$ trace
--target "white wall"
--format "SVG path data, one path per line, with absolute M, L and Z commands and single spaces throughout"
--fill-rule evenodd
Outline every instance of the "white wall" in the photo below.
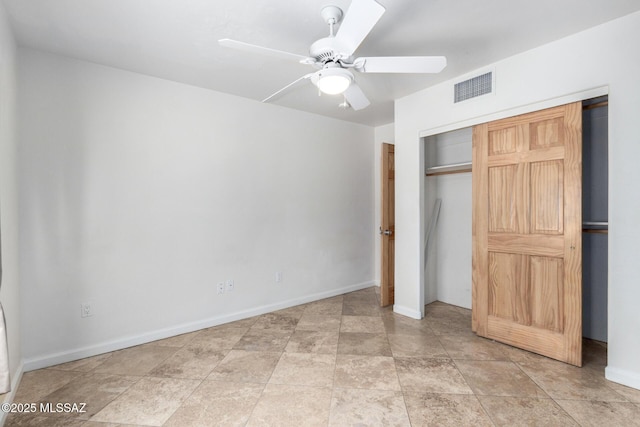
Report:
M 374 210 L 375 214 L 374 219 L 374 231 L 378 231 L 381 224 L 381 163 L 382 143 L 394 144 L 395 138 L 395 132 L 394 123 L 385 125 L 374 128 L 374 137 L 375 143 L 373 156 L 374 176 Z M 380 286 L 381 270 L 381 240 L 379 236 L 374 239 L 374 264 L 375 282 L 377 286 Z
M 423 214 L 425 210 L 423 148 L 419 137 L 546 107 L 571 100 L 575 94 L 595 88 L 608 87 L 609 99 L 609 157 L 610 161 L 609 202 L 609 333 L 607 378 L 635 387 L 640 389 L 640 311 L 637 306 L 640 299 L 640 271 L 637 267 L 637 243 L 640 239 L 640 228 L 637 224 L 640 213 L 640 198 L 634 185 L 640 181 L 640 169 L 636 166 L 640 155 L 640 129 L 637 124 L 637 116 L 640 109 L 640 50 L 629 48 L 629 42 L 640 39 L 640 13 L 636 13 L 487 66 L 496 72 L 496 95 L 452 106 L 452 80 L 396 101 L 396 224 L 398 231 L 396 242 L 396 311 L 417 317 L 422 315 L 422 264 Z M 595 95 L 604 93 L 599 89 L 591 92 Z
M 19 239 L 18 234 L 19 217 L 18 212 L 17 156 L 17 141 L 15 123 L 17 86 L 16 81 L 16 48 L 5 12 L 4 6 L 0 1 L 0 222 L 2 230 L 2 287 L 0 293 L 0 300 L 3 306 L 6 320 L 9 352 L 10 373 L 14 390 L 21 373 L 21 363 L 22 355 L 20 335 L 20 317 L 18 243 Z M 0 416 L 0 425 L 2 420 Z
M 375 129 L 145 76 L 21 48 L 19 88 L 21 259 L 25 370 L 114 349 L 372 285 L 374 277 L 374 170 L 372 164 Z M 216 295 L 216 282 L 234 279 L 235 292 Z M 80 303 L 90 301 L 96 314 L 81 320 Z M 275 283 L 275 271 L 283 271 L 283 282 Z

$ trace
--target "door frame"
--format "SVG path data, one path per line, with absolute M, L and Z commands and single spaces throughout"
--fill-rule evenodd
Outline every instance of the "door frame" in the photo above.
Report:
M 389 192 L 388 182 L 395 179 L 395 159 L 393 159 L 393 169 L 390 174 L 389 163 L 389 158 L 395 153 L 395 145 L 390 143 L 381 143 L 380 174 L 380 271 L 380 305 L 383 307 L 394 304 L 395 294 L 394 279 L 395 263 L 395 255 L 392 260 L 389 255 L 390 251 L 395 246 L 389 246 L 395 244 L 395 217 L 394 213 L 395 209 L 395 191 Z M 382 234 L 388 232 L 392 233 L 389 235 Z

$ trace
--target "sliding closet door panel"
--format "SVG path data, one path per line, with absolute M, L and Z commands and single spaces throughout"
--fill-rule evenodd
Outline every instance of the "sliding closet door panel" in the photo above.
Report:
M 581 309 L 581 225 L 581 103 L 576 103 L 477 126 L 474 130 L 473 199 L 473 329 L 480 335 L 576 365 L 581 365 L 582 314 Z

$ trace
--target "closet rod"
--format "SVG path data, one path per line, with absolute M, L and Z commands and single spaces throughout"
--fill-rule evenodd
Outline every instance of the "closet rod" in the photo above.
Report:
M 472 162 L 465 162 L 463 163 L 459 163 L 446 165 L 434 166 L 426 169 L 426 176 L 432 176 L 448 174 L 465 173 L 472 171 Z
M 467 173 L 472 172 L 470 168 L 462 170 L 457 170 L 438 172 L 430 172 L 426 173 L 426 176 L 435 176 L 451 174 L 456 174 Z
M 608 234 L 608 221 L 584 221 L 582 224 L 583 227 L 582 230 L 585 233 L 604 234 Z
M 583 228 L 582 231 L 583 233 L 600 234 L 608 234 L 608 230 L 606 229 L 599 229 Z

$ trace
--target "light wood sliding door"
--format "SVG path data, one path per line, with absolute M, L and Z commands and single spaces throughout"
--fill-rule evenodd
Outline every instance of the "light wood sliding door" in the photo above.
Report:
M 381 168 L 381 224 L 380 228 L 381 242 L 381 306 L 387 306 L 394 303 L 394 268 L 395 246 L 395 221 L 394 217 L 395 203 L 395 176 L 394 145 L 386 143 L 382 143 Z
M 472 328 L 478 335 L 499 341 L 578 366 L 582 364 L 582 245 L 581 241 L 582 131 L 582 109 L 580 102 L 476 126 L 473 132 L 473 269 Z

